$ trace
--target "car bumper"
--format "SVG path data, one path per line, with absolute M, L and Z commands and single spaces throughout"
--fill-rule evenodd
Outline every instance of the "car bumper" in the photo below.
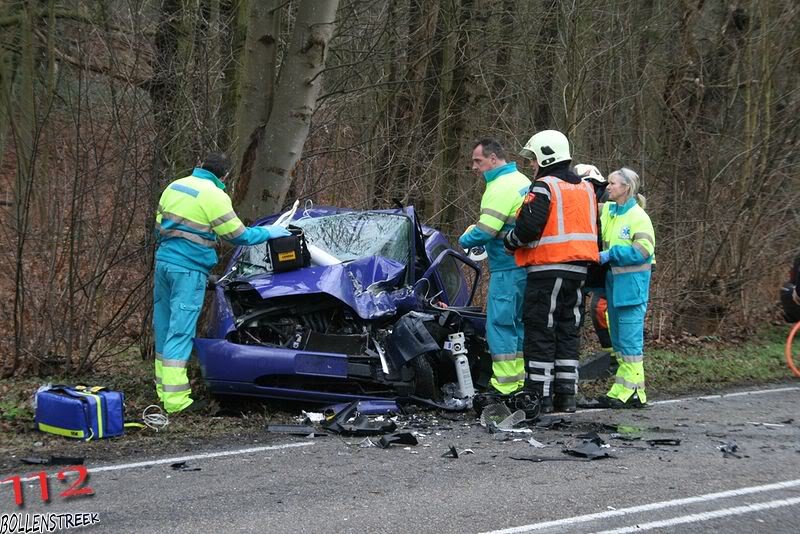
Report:
M 298 351 L 260 346 L 235 344 L 223 339 L 195 338 L 195 345 L 203 377 L 212 393 L 218 395 L 234 395 L 300 401 L 327 403 L 346 402 L 359 399 L 378 399 L 382 397 L 353 393 L 337 393 L 325 391 L 316 391 L 312 388 L 306 389 L 261 385 L 263 381 L 269 382 L 271 377 L 309 377 L 309 381 L 322 378 L 335 382 L 340 380 L 344 383 L 348 381 L 348 357 L 344 354 Z

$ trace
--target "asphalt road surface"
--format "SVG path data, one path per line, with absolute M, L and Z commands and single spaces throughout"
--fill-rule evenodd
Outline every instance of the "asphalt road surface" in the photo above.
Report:
M 50 503 L 41 503 L 38 480 L 23 482 L 24 508 L 16 507 L 10 482 L 0 486 L 0 508 L 6 514 L 0 518 L 0 534 L 21 519 L 30 525 L 35 514 L 94 514 L 95 525 L 80 529 L 95 532 L 287 532 L 431 532 L 440 533 L 527 532 L 800 532 L 800 387 L 790 385 L 764 390 L 737 391 L 724 395 L 656 402 L 646 410 L 586 411 L 566 416 L 570 424 L 558 429 L 534 429 L 532 434 L 491 435 L 471 417 L 422 416 L 413 421 L 420 443 L 414 447 L 393 446 L 387 449 L 358 446 L 362 438 L 300 438 L 265 433 L 259 443 L 242 443 L 223 451 L 207 451 L 182 458 L 144 458 L 136 463 L 87 467 L 94 496 L 59 497 L 66 485 L 54 479 L 57 469 L 50 468 Z M 577 435 L 596 430 L 613 457 L 586 461 L 566 455 L 561 450 L 583 442 Z M 647 439 L 681 440 L 679 445 L 649 445 Z M 452 443 L 461 454 L 458 459 L 442 457 Z M 175 470 L 169 465 L 184 460 L 187 470 Z M 511 459 L 534 456 L 548 459 L 540 462 Z M 616 430 L 628 431 L 629 442 L 615 436 Z M 532 437 L 546 447 L 536 448 L 527 441 Z M 70 519 L 92 520 L 92 516 L 69 515 Z M 732 448 L 732 454 L 724 454 L 720 447 Z

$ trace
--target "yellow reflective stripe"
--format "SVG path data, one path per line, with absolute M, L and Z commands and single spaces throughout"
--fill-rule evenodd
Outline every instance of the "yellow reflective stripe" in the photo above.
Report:
M 476 224 L 477 228 L 485 232 L 490 235 L 490 236 L 495 237 L 499 230 L 491 227 L 487 225 L 480 221 Z
M 245 233 L 246 229 L 245 229 L 244 225 L 240 224 L 240 226 L 231 232 L 224 234 L 219 234 L 223 239 L 230 240 L 234 239 Z
M 644 381 L 637 383 L 630 382 L 618 376 L 615 379 L 615 383 L 621 385 L 626 388 L 631 389 L 644 388 L 645 386 Z
M 655 245 L 655 241 L 653 236 L 648 233 L 644 232 L 636 232 L 633 236 L 633 240 L 635 241 L 640 240 L 644 240 L 649 241 L 654 247 Z
M 551 198 L 551 194 L 549 189 L 544 187 L 538 186 L 531 188 L 531 193 L 547 196 L 548 200 L 549 199 Z
M 492 361 L 495 362 L 510 361 L 518 359 L 519 357 L 516 352 L 511 354 L 492 354 L 491 357 Z
M 481 214 L 487 214 L 492 216 L 496 218 L 501 221 L 505 221 L 508 216 L 498 211 L 491 208 L 482 208 L 480 211 Z
M 597 237 L 595 234 L 587 233 L 565 233 L 553 236 L 548 236 L 532 242 L 526 245 L 527 248 L 534 248 L 541 244 L 545 244 L 564 243 L 570 241 L 587 241 L 592 242 L 596 241 Z
M 518 381 L 523 381 L 525 378 L 525 373 L 515 375 L 511 376 L 494 376 L 493 379 L 501 384 L 517 382 Z
M 643 355 L 620 355 L 621 358 L 624 362 L 635 363 L 643 362 Z
M 96 413 L 98 424 L 98 438 L 102 438 L 104 435 L 104 422 L 102 414 L 102 400 L 99 395 L 97 395 L 80 391 L 76 391 L 78 394 L 94 398 L 96 402 Z
M 210 221 L 210 226 L 214 227 L 218 226 L 238 217 L 234 211 L 231 211 L 227 213 Z
M 619 274 L 635 272 L 645 272 L 651 270 L 651 263 L 646 263 L 646 264 L 630 266 L 620 267 L 611 267 L 611 272 L 614 274 Z
M 164 220 L 166 220 L 200 231 L 207 232 L 211 232 L 211 226 L 195 222 L 191 220 L 181 216 L 168 212 L 164 211 L 161 212 L 162 216 L 162 225 Z
M 85 434 L 83 430 L 73 430 L 57 427 L 43 423 L 39 422 L 38 425 L 39 430 L 50 433 L 67 437 L 80 438 L 84 438 Z
M 188 364 L 188 360 L 163 359 L 161 361 L 162 367 L 181 368 L 185 368 Z
M 632 246 L 638 251 L 642 254 L 643 259 L 646 259 L 650 257 L 650 251 L 647 250 L 644 246 L 639 243 L 633 243 Z
M 548 264 L 546 265 L 535 265 L 526 267 L 527 273 L 555 270 L 585 274 L 588 272 L 588 267 L 570 264 Z
M 164 237 L 175 237 L 182 238 L 209 248 L 213 248 L 216 243 L 215 241 L 206 239 L 196 234 L 190 232 L 174 229 L 167 230 L 163 228 L 159 228 L 159 234 Z
M 185 383 L 187 384 L 173 385 L 163 384 L 162 387 L 164 392 L 166 393 L 179 392 L 184 391 L 191 390 L 190 383 Z

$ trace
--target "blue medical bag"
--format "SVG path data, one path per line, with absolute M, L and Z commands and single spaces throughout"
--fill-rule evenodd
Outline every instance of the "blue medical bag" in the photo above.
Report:
M 55 385 L 37 392 L 36 397 L 35 420 L 37 428 L 41 431 L 72 438 L 88 440 L 112 437 L 122 435 L 124 428 L 124 397 L 122 392 L 108 390 L 99 386 L 90 387 Z

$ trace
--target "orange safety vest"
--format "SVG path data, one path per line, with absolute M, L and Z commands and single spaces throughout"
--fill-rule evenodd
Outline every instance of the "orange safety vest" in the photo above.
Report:
M 552 176 L 537 179 L 548 184 L 550 196 L 550 208 L 547 221 L 539 239 L 517 249 L 515 253 L 515 262 L 520 266 L 559 264 L 578 261 L 598 261 L 599 257 L 597 223 L 597 202 L 593 187 L 587 182 L 582 180 L 579 184 L 573 184 Z M 534 184 L 533 194 L 548 194 L 544 191 L 537 192 Z M 526 202 L 534 195 L 530 195 Z

